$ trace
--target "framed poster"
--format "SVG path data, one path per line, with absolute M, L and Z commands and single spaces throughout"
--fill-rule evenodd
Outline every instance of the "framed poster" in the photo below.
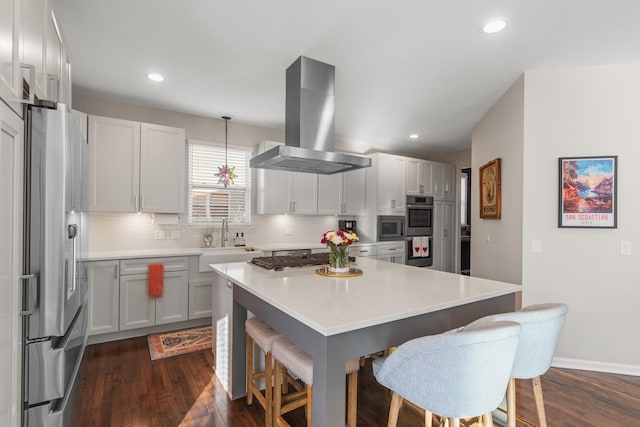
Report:
M 559 158 L 559 220 L 558 227 L 591 228 L 617 228 L 617 156 L 605 156 L 601 157 L 575 157 Z
M 480 218 L 495 219 L 501 219 L 501 213 L 501 159 L 497 158 L 480 167 L 480 177 L 479 181 L 480 187 Z

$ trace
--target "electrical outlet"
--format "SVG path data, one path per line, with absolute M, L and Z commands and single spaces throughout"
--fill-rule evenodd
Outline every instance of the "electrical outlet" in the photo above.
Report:
M 531 249 L 532 253 L 542 253 L 542 243 L 540 239 L 533 239 L 532 242 Z
M 171 239 L 174 240 L 180 240 L 181 238 L 181 230 L 177 229 L 173 229 L 175 230 L 171 230 Z
M 629 241 L 622 241 L 621 244 L 621 255 L 626 256 L 630 256 L 631 254 L 631 242 Z
M 155 230 L 154 233 L 154 239 L 158 240 L 162 240 L 166 239 L 166 232 L 163 230 Z

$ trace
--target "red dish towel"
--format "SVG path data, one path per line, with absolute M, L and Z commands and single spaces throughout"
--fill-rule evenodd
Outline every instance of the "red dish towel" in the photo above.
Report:
M 154 298 L 162 297 L 163 293 L 164 271 L 164 265 L 161 263 L 153 263 L 148 265 L 148 293 L 149 297 Z

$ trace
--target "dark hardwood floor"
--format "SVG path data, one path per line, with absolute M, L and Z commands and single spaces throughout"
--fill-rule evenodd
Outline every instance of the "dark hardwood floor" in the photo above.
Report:
M 72 422 L 72 426 L 152 426 L 156 427 L 189 426 L 263 426 L 264 411 L 257 405 L 247 406 L 243 400 L 230 401 L 213 374 L 213 354 L 208 350 L 152 361 L 149 355 L 146 337 L 88 346 L 80 375 Z M 548 423 L 549 427 L 562 426 L 588 427 L 640 426 L 640 377 L 597 373 L 593 372 L 552 368 L 542 379 Z M 371 366 L 368 362 L 359 376 L 358 411 L 358 426 L 385 426 L 391 393 L 377 384 L 371 372 Z M 517 392 L 519 415 L 532 423 L 536 418 L 530 381 L 519 381 Z M 401 409 L 399 427 L 412 427 L 422 425 L 422 415 L 406 405 Z M 286 416 L 293 426 L 304 426 L 304 413 L 300 409 Z

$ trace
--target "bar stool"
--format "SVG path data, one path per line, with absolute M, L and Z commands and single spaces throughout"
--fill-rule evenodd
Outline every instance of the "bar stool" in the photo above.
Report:
M 254 395 L 256 399 L 265 410 L 265 426 L 271 427 L 273 418 L 273 401 L 272 396 L 273 390 L 272 385 L 273 381 L 272 368 L 272 347 L 275 341 L 283 337 L 269 326 L 257 318 L 253 317 L 245 321 L 246 345 L 247 404 L 252 405 Z M 254 372 L 254 343 L 263 351 L 264 357 L 265 371 L 261 372 Z M 265 383 L 264 396 L 257 383 L 260 379 L 264 379 Z
M 389 411 L 388 426 L 395 427 L 403 398 L 425 410 L 425 426 L 432 426 L 432 414 L 448 417 L 452 427 L 459 427 L 461 418 L 483 416 L 486 425 L 493 426 L 491 412 L 498 406 L 505 393 L 516 352 L 521 327 L 517 322 L 499 321 L 469 330 L 464 330 L 458 333 L 446 333 L 418 338 L 402 344 L 386 358 L 373 361 L 373 372 L 378 382 L 392 391 L 392 399 Z
M 477 320 L 464 327 L 464 330 L 497 321 L 513 321 L 521 324 L 521 333 L 517 351 L 507 390 L 507 427 L 516 427 L 516 404 L 515 379 L 532 379 L 534 395 L 538 417 L 539 427 L 547 427 L 540 376 L 547 372 L 551 365 L 552 360 L 568 309 L 567 305 L 559 303 L 548 303 L 528 306 L 518 311 L 487 316 Z
M 311 356 L 294 343 L 284 337 L 273 343 L 272 352 L 275 364 L 274 373 L 275 382 L 274 387 L 275 392 L 274 401 L 274 426 L 290 426 L 282 416 L 282 415 L 305 405 L 305 413 L 308 427 L 312 427 L 312 395 L 313 373 L 313 360 Z M 357 358 L 346 361 L 345 369 L 348 381 L 347 388 L 347 427 L 355 427 L 357 419 L 357 378 L 360 365 Z M 304 387 L 296 387 L 297 390 L 283 397 L 281 383 L 284 379 L 282 373 L 283 368 L 296 375 L 304 383 Z

